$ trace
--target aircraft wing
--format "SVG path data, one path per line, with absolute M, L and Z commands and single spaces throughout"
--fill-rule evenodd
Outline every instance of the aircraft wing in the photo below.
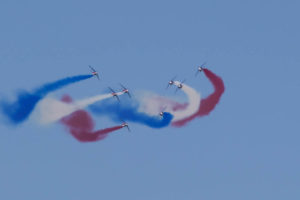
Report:
M 114 96 L 116 97 L 119 102 L 120 102 L 120 100 L 118 96 L 119 95 Z
M 108 87 L 111 92 L 114 93 L 116 92 L 110 87 Z
M 119 82 L 120 86 L 124 89 L 127 89 L 125 86 L 120 83 Z
M 92 72 L 96 72 L 96 70 L 92 67 L 89 65 L 89 69 L 90 68 Z

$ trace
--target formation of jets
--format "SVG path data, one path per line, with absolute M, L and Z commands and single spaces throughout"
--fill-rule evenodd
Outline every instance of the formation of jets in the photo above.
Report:
M 98 72 L 93 68 L 94 67 L 89 66 L 90 69 L 93 76 L 94 76 L 99 80 L 100 80 Z M 205 67 L 206 63 L 205 61 L 202 65 L 198 66 L 195 76 L 197 76 L 199 72 L 202 72 Z M 111 92 L 111 95 L 117 99 L 120 103 L 120 100 L 118 96 L 118 93 L 110 87 L 108 87 Z M 129 91 L 125 86 L 120 83 L 120 85 L 122 88 L 122 92 L 127 94 L 130 98 L 131 96 L 131 95 Z M 167 86 L 166 89 L 167 89 L 175 83 L 176 76 L 169 81 Z M 176 92 L 180 89 L 182 89 L 186 80 L 185 78 L 177 87 L 175 92 Z M 129 125 L 124 120 L 123 123 L 120 125 L 124 128 L 125 127 L 130 131 Z M 159 115 L 160 115 L 162 118 L 166 109 L 166 107 L 165 107 L 160 111 Z
M 90 71 L 91 69 L 91 74 L 96 77 L 97 77 L 98 81 L 99 79 L 100 81 L 99 74 L 93 67 L 89 65 Z M 120 82 L 120 86 L 122 87 L 122 92 L 127 94 L 130 98 L 131 96 L 131 95 L 128 88 L 127 88 L 123 85 Z M 111 93 L 113 97 L 116 97 L 119 102 L 120 100 L 118 96 L 118 93 L 114 91 L 111 87 L 108 87 L 109 89 L 112 93 Z
M 175 81 L 174 83 L 174 79 L 176 78 L 176 76 L 169 81 L 167 86 L 166 89 L 170 88 L 168 87 L 174 85 Z M 175 91 L 176 93 L 178 89 L 182 89 L 183 85 L 183 84 L 186 80 L 185 78 L 177 87 L 176 91 Z
M 114 90 L 110 87 L 108 87 L 111 92 L 111 95 L 114 97 L 120 102 L 120 100 L 118 96 L 119 94 Z M 120 84 L 122 88 L 122 91 L 120 92 L 125 93 L 131 98 L 131 93 L 130 95 L 129 89 L 127 89 L 124 85 Z
M 99 75 L 99 74 L 93 67 L 89 65 L 90 71 L 91 69 L 91 74 L 97 78 L 99 80 L 100 80 Z M 111 87 L 108 87 L 111 92 L 111 95 L 114 97 L 120 102 L 120 100 L 118 96 L 118 93 L 114 91 Z M 122 88 L 122 92 L 127 94 L 130 98 L 131 96 L 131 95 L 129 91 L 129 89 L 127 89 L 124 85 L 120 84 L 120 85 Z M 122 128 L 126 127 L 128 130 L 129 132 L 130 130 L 128 123 L 127 124 L 124 120 L 122 124 L 121 123 Z
M 195 76 L 197 76 L 199 72 L 200 72 L 204 71 L 202 70 L 205 69 L 206 62 L 205 61 L 202 65 L 198 66 Z M 167 87 L 166 88 L 167 90 L 170 86 L 174 85 L 174 80 L 176 79 L 176 75 L 175 77 L 171 79 L 168 83 Z M 178 89 L 182 89 L 183 88 L 183 84 L 186 80 L 185 78 L 177 87 L 175 92 L 179 91 L 178 90 Z

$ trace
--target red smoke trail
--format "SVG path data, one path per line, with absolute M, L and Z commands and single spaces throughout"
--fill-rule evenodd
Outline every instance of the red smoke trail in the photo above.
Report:
M 207 69 L 203 69 L 204 72 L 207 78 L 210 80 L 214 87 L 214 92 L 210 95 L 204 99 L 201 100 L 200 106 L 198 112 L 191 116 L 182 120 L 177 121 L 172 123 L 172 126 L 179 127 L 186 125 L 187 123 L 197 117 L 199 117 L 207 115 L 213 110 L 220 100 L 221 97 L 224 92 L 225 88 L 223 80 L 218 76 L 209 70 Z
M 104 139 L 108 134 L 109 133 L 118 130 L 122 128 L 122 126 L 117 126 L 100 130 L 96 131 L 93 131 L 94 127 L 95 127 L 94 122 L 91 116 L 87 112 L 83 110 L 79 110 L 62 119 L 61 123 L 65 125 L 74 138 L 81 142 L 93 142 Z M 62 99 L 62 101 L 70 103 L 72 100 L 70 97 L 65 95 Z

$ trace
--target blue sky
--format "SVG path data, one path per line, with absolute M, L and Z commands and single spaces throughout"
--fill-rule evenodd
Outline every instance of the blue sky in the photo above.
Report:
M 131 134 L 124 129 L 113 133 L 105 140 L 90 144 L 79 143 L 68 134 L 59 123 L 44 127 L 29 121 L 17 127 L 0 124 L 0 199 L 90 199 L 171 200 L 226 199 L 300 199 L 299 118 L 300 59 L 299 55 L 300 39 L 298 1 L 220 1 L 216 0 L 190 1 L 50 1 L 14 1 L 2 0 L 0 4 L 0 22 L 1 26 L 0 43 L 0 96 L 11 97 L 17 89 L 33 89 L 43 83 L 68 76 L 88 73 L 90 64 L 99 70 L 102 80 L 91 79 L 68 87 L 53 94 L 57 99 L 66 92 L 76 98 L 82 98 L 100 93 L 109 86 L 117 88 L 119 81 L 133 90 L 148 90 L 164 95 L 175 95 L 170 91 L 165 91 L 166 82 L 176 74 L 196 88 L 206 97 L 213 88 L 204 76 L 194 77 L 195 66 L 207 60 L 210 69 L 224 79 L 226 90 L 220 103 L 210 116 L 199 119 L 180 129 L 170 128 L 158 130 L 131 123 Z M 95 117 L 98 129 L 114 125 L 111 121 Z

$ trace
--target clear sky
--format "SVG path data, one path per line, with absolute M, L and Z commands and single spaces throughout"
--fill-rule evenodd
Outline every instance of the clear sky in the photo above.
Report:
M 113 133 L 106 139 L 97 143 L 83 144 L 78 142 L 68 134 L 59 123 L 45 127 L 29 121 L 17 127 L 9 127 L 0 123 L 0 199 L 13 200 L 17 199 L 70 200 L 128 199 L 133 200 L 202 200 L 300 199 L 300 162 L 299 93 L 300 53 L 299 1 L 283 0 L 222 1 L 218 0 L 186 1 L 57 1 L 22 1 L 0 0 L 0 95 L 11 97 L 17 89 L 32 89 L 43 83 L 72 75 L 89 73 L 88 64 L 99 70 L 102 80 L 92 79 L 70 86 L 51 95 L 58 98 L 66 92 L 76 98 L 83 98 L 101 93 L 108 86 L 117 88 L 119 81 L 133 90 L 148 90 L 164 95 L 175 95 L 172 91 L 165 92 L 166 82 L 176 74 L 198 90 L 205 96 L 212 92 L 212 87 L 203 74 L 195 78 L 194 73 L 197 65 L 207 60 L 207 67 L 224 79 L 226 90 L 220 103 L 209 116 L 198 119 L 180 129 L 170 127 L 159 130 L 131 123 L 131 134 L 124 129 Z M 98 128 L 104 128 L 115 124 L 112 122 L 95 117 Z M 179 91 L 177 97 L 184 97 Z

